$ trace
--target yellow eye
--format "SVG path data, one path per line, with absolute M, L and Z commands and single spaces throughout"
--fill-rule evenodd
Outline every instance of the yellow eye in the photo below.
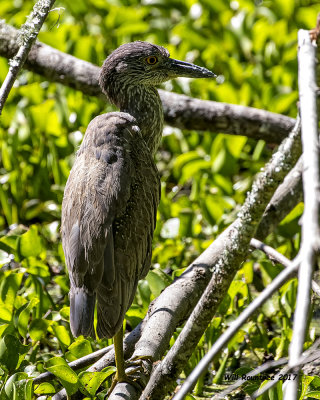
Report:
M 146 58 L 146 62 L 150 65 L 153 65 L 157 63 L 158 61 L 157 57 L 155 56 L 150 56 Z

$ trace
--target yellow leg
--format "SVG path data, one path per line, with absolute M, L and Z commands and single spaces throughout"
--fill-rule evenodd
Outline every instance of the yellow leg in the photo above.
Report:
M 116 380 L 119 382 L 124 382 L 128 379 L 125 372 L 125 366 L 123 348 L 123 336 L 122 327 L 116 334 L 114 337 L 115 362 L 116 364 L 117 371 L 116 372 Z
M 123 351 L 123 331 L 122 326 L 121 328 L 116 334 L 113 338 L 114 343 L 115 359 L 116 369 L 117 367 L 116 373 L 112 381 L 111 386 L 107 394 L 107 398 L 109 396 L 115 387 L 118 382 L 127 382 L 128 380 L 127 376 L 125 372 L 124 354 Z
M 109 390 L 107 394 L 107 398 L 109 396 L 115 387 L 118 382 L 127 382 L 141 390 L 141 385 L 137 382 L 135 377 L 132 378 L 126 374 L 125 369 L 125 364 L 123 348 L 123 331 L 121 328 L 116 334 L 113 339 L 114 340 L 115 362 L 117 370 L 112 382 Z M 141 366 L 136 366 L 137 362 L 139 363 L 139 359 L 135 360 L 132 360 L 131 365 L 132 363 L 133 368 L 127 373 L 132 376 L 135 373 L 141 369 Z M 146 357 L 147 360 L 151 357 Z M 141 357 L 141 360 L 145 358 Z

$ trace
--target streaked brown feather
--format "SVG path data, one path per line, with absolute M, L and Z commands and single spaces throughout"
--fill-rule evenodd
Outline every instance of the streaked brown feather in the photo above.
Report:
M 89 125 L 67 183 L 62 208 L 62 241 L 71 282 L 71 295 L 76 288 L 84 288 L 89 295 L 97 293 L 98 309 L 98 335 L 102 337 L 112 337 L 120 328 L 124 315 L 131 303 L 139 280 L 149 270 L 151 259 L 151 245 L 155 223 L 156 211 L 159 201 L 159 178 L 157 168 L 133 117 L 125 113 L 108 113 L 95 118 Z M 83 333 L 80 326 L 75 334 Z

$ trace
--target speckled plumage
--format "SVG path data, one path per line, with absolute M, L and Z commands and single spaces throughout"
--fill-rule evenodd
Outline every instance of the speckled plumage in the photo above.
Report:
M 63 246 L 69 271 L 71 285 L 70 298 L 71 306 L 77 291 L 82 288 L 89 298 L 98 298 L 98 321 L 97 332 L 100 337 L 112 337 L 120 328 L 126 311 L 133 299 L 138 280 L 145 276 L 150 266 L 151 258 L 151 245 L 156 219 L 156 212 L 160 197 L 158 173 L 152 156 L 144 141 L 134 118 L 126 113 L 111 113 L 97 116 L 89 125 L 66 186 L 63 205 L 62 228 Z M 88 306 L 93 310 L 89 317 L 84 314 L 79 323 L 72 320 L 74 310 L 71 309 L 71 327 L 76 336 L 80 334 L 92 335 L 94 300 Z
M 73 335 L 77 336 L 81 334 L 94 336 L 93 320 L 96 302 L 98 313 L 97 332 L 100 337 L 112 337 L 119 331 L 125 314 L 133 299 L 138 281 L 146 275 L 150 267 L 152 250 L 152 240 L 156 222 L 156 215 L 160 197 L 160 181 L 153 157 L 160 143 L 163 124 L 163 114 L 161 102 L 155 85 L 177 76 L 209 77 L 215 75 L 203 68 L 169 58 L 169 53 L 164 48 L 145 42 L 134 42 L 121 46 L 108 57 L 102 66 L 99 83 L 103 91 L 121 111 L 101 115 L 95 118 L 89 124 L 66 185 L 62 207 L 62 221 L 61 226 L 62 242 L 70 279 L 70 324 Z M 156 65 L 149 65 L 146 61 L 148 57 L 156 57 L 157 61 Z

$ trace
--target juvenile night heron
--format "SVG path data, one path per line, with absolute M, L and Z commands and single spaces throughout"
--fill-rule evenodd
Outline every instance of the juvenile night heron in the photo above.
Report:
M 126 312 L 133 300 L 139 279 L 145 277 L 150 267 L 152 250 L 152 241 L 160 195 L 160 181 L 154 159 L 154 155 L 160 143 L 163 125 L 163 114 L 162 105 L 155 86 L 174 77 L 210 78 L 216 76 L 207 69 L 188 63 L 172 59 L 165 48 L 145 42 L 138 41 L 120 46 L 105 61 L 101 70 L 99 82 L 102 90 L 121 111 L 101 115 L 93 119 L 89 124 L 66 185 L 62 207 L 62 242 L 70 279 L 70 323 L 73 336 L 94 336 L 94 310 L 97 302 L 97 333 L 99 337 L 114 338 L 117 370 L 116 379 L 121 382 L 126 380 L 123 357 L 122 340 L 122 323 Z

